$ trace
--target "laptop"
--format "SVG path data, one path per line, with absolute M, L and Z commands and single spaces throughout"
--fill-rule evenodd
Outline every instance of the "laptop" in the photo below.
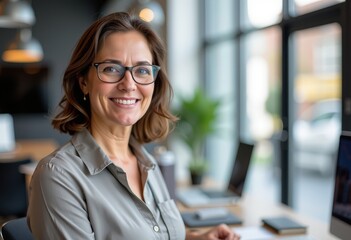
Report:
M 334 190 L 331 215 L 330 226 L 330 232 L 341 239 L 350 239 L 351 233 L 351 170 L 351 132 L 343 131 L 340 136 L 339 141 L 338 152 L 336 160 L 336 165 L 334 181 Z
M 230 179 L 226 189 L 213 189 L 205 188 L 200 186 L 181 189 L 178 189 L 177 194 L 177 199 L 185 205 L 189 207 L 230 204 L 235 203 L 241 198 L 252 154 L 254 146 L 250 144 L 239 142 L 239 144 L 236 155 L 234 161 Z
M 13 119 L 11 115 L 9 114 L 0 114 L 0 153 L 4 153 L 14 151 L 16 146 L 15 139 L 14 128 Z

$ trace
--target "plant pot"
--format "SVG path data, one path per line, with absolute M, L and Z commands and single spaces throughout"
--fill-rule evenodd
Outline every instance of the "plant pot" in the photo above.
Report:
M 191 173 L 191 184 L 194 185 L 201 185 L 203 178 L 203 174 L 193 173 Z

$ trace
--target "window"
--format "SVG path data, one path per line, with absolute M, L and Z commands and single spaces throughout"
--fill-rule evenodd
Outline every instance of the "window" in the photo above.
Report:
M 317 10 L 336 4 L 342 2 L 344 2 L 344 0 L 294 0 L 293 5 L 292 11 L 293 15 L 298 15 L 303 14 Z
M 232 9 L 236 7 L 233 0 L 220 0 L 216 1 L 208 0 L 206 3 L 204 23 L 206 27 L 205 31 L 206 45 L 205 53 L 206 59 L 204 64 L 205 88 L 208 94 L 217 99 L 221 99 L 221 106 L 219 120 L 217 124 L 218 133 L 209 138 L 207 152 L 208 158 L 211 159 L 210 168 L 212 177 L 216 179 L 218 182 L 223 183 L 229 178 L 230 174 L 228 170 L 236 153 L 232 150 L 237 148 L 236 136 L 238 133 L 236 121 L 237 107 L 237 102 L 238 94 L 236 90 L 236 81 L 232 80 L 236 78 L 237 68 L 237 62 L 235 58 L 236 43 L 233 38 L 233 34 L 238 27 L 235 23 L 236 16 L 233 13 Z
M 266 1 L 258 0 L 248 0 L 242 2 L 245 4 L 246 1 L 247 6 L 247 24 L 254 27 L 258 28 L 268 26 L 280 22 L 282 17 L 282 0 L 264 0 Z
M 349 91 L 341 91 L 351 84 L 345 81 L 351 77 L 351 69 L 347 65 L 351 64 L 351 51 L 346 51 L 348 44 L 351 40 L 351 34 L 346 34 L 351 15 L 341 13 L 351 11 L 345 1 L 335 0 L 266 0 L 215 1 L 208 0 L 203 2 L 205 28 L 204 41 L 205 58 L 203 72 L 208 93 L 217 96 L 231 94 L 231 103 L 228 103 L 231 122 L 222 120 L 233 127 L 229 133 L 233 134 L 232 143 L 223 144 L 220 140 L 209 149 L 213 167 L 213 176 L 223 175 L 228 158 L 224 156 L 230 153 L 223 150 L 243 139 L 257 143 L 254 153 L 253 165 L 250 169 L 246 191 L 265 195 L 319 218 L 327 222 L 329 217 L 329 210 L 328 200 L 323 202 L 324 206 L 316 211 L 317 205 L 310 212 L 302 203 L 316 202 L 311 193 L 302 193 L 303 188 L 316 189 L 327 186 L 331 187 L 333 171 L 326 174 L 301 170 L 301 163 L 294 154 L 298 145 L 295 132 L 300 131 L 295 123 L 300 120 L 307 119 L 315 126 L 333 126 L 336 133 L 341 129 L 346 130 L 351 128 L 346 120 L 350 119 L 351 113 L 347 108 L 351 98 Z M 341 108 L 341 101 L 346 101 L 346 116 Z M 325 199 L 331 199 L 331 191 L 326 190 Z M 313 185 L 302 184 L 303 177 Z M 326 112 L 322 109 L 335 109 Z M 318 164 L 313 163 L 314 167 L 318 169 Z M 302 165 L 308 162 L 303 161 Z
M 212 176 L 220 182 L 225 181 L 231 174 L 227 171 L 236 153 L 232 150 L 236 148 L 236 144 L 235 137 L 238 133 L 237 128 L 235 123 L 236 107 L 237 92 L 235 90 L 235 71 L 236 73 L 234 54 L 233 55 L 235 45 L 233 40 L 229 40 L 227 41 L 223 41 L 207 48 L 206 77 L 208 81 L 206 85 L 207 93 L 217 99 L 221 99 L 221 109 L 219 110 L 219 114 L 217 126 L 219 130 L 216 134 L 209 139 L 208 144 L 211 147 L 207 150 L 210 159 L 212 159 L 210 168 Z
M 294 60 L 293 83 L 291 105 L 293 114 L 292 114 L 291 157 L 294 168 L 294 189 L 293 202 L 295 209 L 301 212 L 308 212 L 321 219 L 329 222 L 330 210 L 328 207 L 324 212 L 317 207 L 311 207 L 317 202 L 325 206 L 331 206 L 332 199 L 330 195 L 333 190 L 333 182 L 334 166 L 341 129 L 341 33 L 339 24 L 335 23 L 295 32 L 292 36 L 296 50 Z M 312 192 L 307 189 L 318 189 L 319 194 L 312 194 L 307 197 L 305 193 Z M 322 198 L 319 196 L 329 196 Z

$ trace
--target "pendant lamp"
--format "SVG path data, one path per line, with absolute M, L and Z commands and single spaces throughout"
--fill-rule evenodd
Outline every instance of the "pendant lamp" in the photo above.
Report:
M 32 37 L 32 33 L 31 29 L 27 28 L 22 28 L 24 29 L 20 29 L 14 41 L 9 44 L 9 45 L 3 53 L 2 57 L 3 61 L 8 62 L 25 63 L 36 62 L 40 62 L 43 58 L 43 50 L 40 44 L 37 40 Z
M 137 0 L 132 5 L 130 9 L 130 11 L 136 13 L 139 17 L 141 19 L 146 22 L 147 22 L 156 29 L 159 30 L 162 26 L 164 23 L 164 15 L 163 10 L 161 6 L 157 1 L 145 0 Z
M 29 27 L 33 25 L 34 25 L 35 21 L 36 21 L 34 11 L 32 7 L 28 1 L 24 0 L 3 0 L 0 4 L 0 27 L 5 28 L 18 28 Z
M 132 1 L 128 0 L 108 0 L 102 7 L 101 11 L 101 15 L 104 16 L 113 12 L 120 11 L 126 11 L 134 14 L 144 21 L 149 23 L 155 30 L 160 31 L 164 23 L 165 18 L 163 9 L 157 0 L 136 0 Z

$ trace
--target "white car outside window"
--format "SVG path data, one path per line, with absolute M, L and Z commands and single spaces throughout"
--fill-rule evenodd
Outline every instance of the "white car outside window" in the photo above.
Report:
M 339 99 L 329 99 L 317 102 L 308 109 L 306 111 L 306 115 L 308 114 L 311 118 L 307 118 L 303 113 L 300 119 L 296 120 L 293 126 L 294 151 L 293 156 L 295 160 L 295 165 L 300 168 L 312 170 L 316 170 L 323 174 L 329 174 L 333 172 L 336 155 L 341 128 L 341 107 Z

